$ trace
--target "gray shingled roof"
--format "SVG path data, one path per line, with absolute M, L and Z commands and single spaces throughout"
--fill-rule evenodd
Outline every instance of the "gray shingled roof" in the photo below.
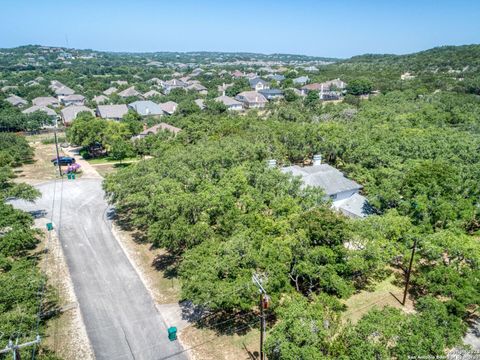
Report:
M 334 195 L 345 191 L 358 190 L 363 187 L 357 183 L 345 177 L 342 172 L 327 164 L 322 164 L 306 167 L 300 167 L 296 165 L 282 168 L 281 171 L 285 173 L 291 173 L 292 175 L 301 177 L 305 185 L 322 188 L 327 195 Z
M 169 114 L 173 114 L 175 112 L 178 105 L 177 103 L 172 101 L 170 101 L 163 103 L 159 104 L 162 110 L 167 113 Z
M 59 102 L 56 98 L 49 96 L 45 97 L 38 97 L 33 99 L 32 102 L 33 105 L 42 106 L 54 105 L 58 105 L 59 103 Z
M 22 113 L 27 114 L 29 114 L 38 111 L 42 111 L 46 113 L 47 115 L 51 116 L 55 116 L 57 115 L 55 111 L 45 106 L 39 106 L 35 105 L 22 111 Z
M 98 115 L 102 118 L 109 119 L 119 119 L 123 117 L 128 111 L 127 105 L 123 104 L 119 104 L 115 105 L 101 105 L 97 106 L 97 111 Z
M 83 106 L 71 105 L 61 110 L 61 114 L 62 118 L 65 123 L 69 123 L 76 119 L 77 115 L 82 112 L 88 112 L 94 115 L 94 114 L 93 110 L 85 106 Z
M 111 87 L 107 89 L 102 93 L 105 95 L 109 96 L 116 92 L 117 92 L 117 88 L 113 87 Z
M 218 102 L 222 102 L 225 106 L 230 107 L 228 106 L 242 105 L 242 103 L 228 96 L 220 96 L 214 99 L 214 100 Z
M 72 95 L 76 92 L 74 90 L 66 86 L 62 86 L 62 87 L 55 89 L 55 91 L 54 91 L 56 95 L 60 95 L 64 96 L 68 95 Z
M 362 218 L 368 215 L 368 203 L 367 199 L 363 196 L 357 193 L 353 195 L 339 204 L 337 208 L 341 211 L 344 215 L 352 217 L 358 217 Z
M 26 100 L 16 95 L 12 95 L 5 99 L 5 101 L 6 101 L 10 103 L 10 104 L 14 106 L 25 105 L 28 103 Z
M 128 107 L 134 110 L 140 115 L 144 116 L 153 115 L 162 115 L 163 113 L 162 107 L 154 102 L 149 100 L 144 100 L 146 101 L 136 101 L 129 104 L 128 103 Z
M 118 93 L 118 94 L 120 97 L 124 97 L 137 96 L 141 94 L 132 86 Z

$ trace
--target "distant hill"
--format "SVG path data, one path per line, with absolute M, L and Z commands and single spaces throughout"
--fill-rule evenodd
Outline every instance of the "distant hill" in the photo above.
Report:
M 467 67 L 476 67 L 480 66 L 480 45 L 474 44 L 475 45 L 451 46 L 442 46 L 419 52 L 405 55 L 379 54 L 367 54 L 353 57 L 342 62 L 345 64 L 353 64 L 357 63 L 383 65 L 386 66 L 396 66 L 411 70 L 418 70 L 428 68 L 437 68 L 441 70 L 449 69 L 454 70 L 461 70 Z

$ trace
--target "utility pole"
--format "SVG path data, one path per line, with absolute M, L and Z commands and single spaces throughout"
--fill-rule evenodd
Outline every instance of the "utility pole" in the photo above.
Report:
M 413 261 L 416 249 L 417 241 L 417 237 L 415 237 L 414 242 L 413 249 L 412 247 L 412 252 L 409 264 L 408 272 L 407 273 L 405 286 L 403 298 L 402 305 L 405 306 L 406 299 L 409 285 L 411 272 Z
M 16 342 L 15 345 L 11 339 L 8 344 L 4 349 L 0 350 L 0 355 L 5 354 L 11 351 L 12 352 L 13 360 L 21 360 L 19 350 L 22 348 L 38 344 L 41 340 L 41 336 L 37 335 L 36 339 L 32 341 L 21 344 L 17 344 Z
M 60 176 L 64 175 L 62 173 L 60 161 L 59 151 L 58 147 L 57 132 L 57 128 L 55 128 L 54 131 L 54 135 L 56 150 L 57 159 L 57 163 L 59 171 Z
M 264 309 L 266 308 L 268 301 L 268 296 L 265 290 L 262 285 L 262 281 L 255 273 L 252 277 L 252 281 L 258 286 L 260 294 L 260 300 L 259 304 L 260 310 L 260 360 L 265 360 L 265 354 L 264 356 L 263 346 L 265 335 L 266 330 Z

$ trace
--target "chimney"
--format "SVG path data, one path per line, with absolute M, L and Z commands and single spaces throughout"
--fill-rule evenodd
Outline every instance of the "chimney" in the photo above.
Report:
M 314 167 L 316 165 L 321 165 L 322 161 L 322 156 L 319 154 L 317 154 L 313 156 L 313 163 Z
M 267 166 L 270 168 L 275 168 L 277 165 L 277 161 L 274 159 L 269 159 L 271 160 L 267 160 Z

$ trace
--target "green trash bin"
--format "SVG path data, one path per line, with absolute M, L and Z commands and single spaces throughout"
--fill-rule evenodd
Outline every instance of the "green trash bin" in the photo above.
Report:
M 177 328 L 175 327 L 172 327 L 168 328 L 168 337 L 170 341 L 173 341 L 177 339 Z
M 47 223 L 46 226 L 47 230 L 49 231 L 53 230 L 53 224 L 51 223 Z

